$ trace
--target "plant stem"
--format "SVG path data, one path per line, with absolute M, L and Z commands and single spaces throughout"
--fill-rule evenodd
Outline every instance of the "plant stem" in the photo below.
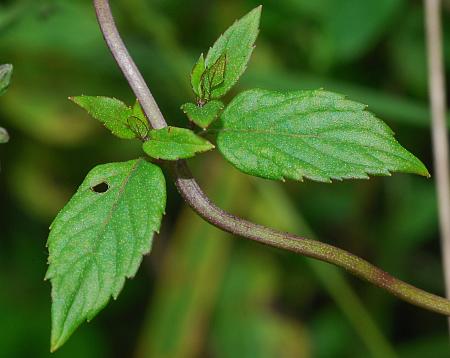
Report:
M 213 225 L 227 232 L 264 244 L 321 260 L 338 266 L 410 303 L 441 314 L 450 315 L 450 301 L 438 296 L 426 292 L 399 280 L 364 260 L 346 251 L 318 241 L 302 238 L 295 235 L 274 230 L 237 217 L 224 211 L 213 204 L 197 184 L 184 160 L 169 163 L 174 176 L 175 183 L 180 193 L 189 206 L 201 217 Z M 93 0 L 100 26 L 107 43 L 116 61 L 119 65 L 140 102 L 145 113 L 154 128 L 160 128 L 167 125 L 157 105 L 138 70 L 125 47 L 115 26 L 108 0 Z
M 149 122 L 153 128 L 158 129 L 163 128 L 167 126 L 166 122 L 155 100 L 137 67 L 130 55 L 118 31 L 109 6 L 109 1 L 101 0 L 94 0 L 94 5 L 96 13 L 105 41 L 113 54 L 116 61 L 131 87 L 146 115 Z
M 427 39 L 428 68 L 429 86 L 429 96 L 431 104 L 432 118 L 432 135 L 434 162 L 434 166 L 436 174 L 437 194 L 439 214 L 439 219 L 441 239 L 441 249 L 442 253 L 446 292 L 447 297 L 450 297 L 450 180 L 449 176 L 450 174 L 448 152 L 449 148 L 446 121 L 446 101 L 445 80 L 442 43 L 441 0 L 425 0 L 425 23 Z M 448 322 L 450 328 L 450 317 Z
M 365 305 L 350 284 L 342 271 L 337 267 L 325 264 L 317 260 L 307 260 L 306 263 L 324 289 L 334 301 L 352 328 L 355 337 L 359 337 L 366 346 L 370 357 L 397 358 L 394 348 L 386 338 L 386 333 L 381 330 L 374 318 L 374 313 L 370 313 Z M 257 191 L 255 207 L 257 207 L 252 216 L 264 222 L 276 224 L 279 229 L 295 232 L 305 232 L 309 238 L 316 240 L 317 235 L 312 230 L 298 208 L 281 183 L 256 180 L 249 176 L 249 180 Z M 272 207 L 272 211 L 263 210 L 268 207 Z

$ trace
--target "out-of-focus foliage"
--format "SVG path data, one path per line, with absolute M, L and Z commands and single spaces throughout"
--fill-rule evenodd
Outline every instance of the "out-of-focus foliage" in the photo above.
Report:
M 4 94 L 9 86 L 12 74 L 13 66 L 9 64 L 3 64 L 5 65 L 0 65 L 0 95 Z M 8 143 L 9 139 L 9 135 L 5 128 L 0 127 L 0 144 Z
M 2 64 L 4 65 L 0 65 L 0 95 L 4 94 L 9 86 L 11 79 L 13 68 L 14 67 L 10 64 Z
M 279 357 L 281 351 L 291 356 L 318 357 L 352 356 L 449 357 L 446 319 L 411 306 L 328 265 L 239 240 L 208 226 L 185 209 L 173 186 L 169 185 L 167 216 L 163 230 L 135 279 L 130 280 L 120 299 L 109 306 L 94 322 L 84 325 L 55 356 L 59 357 L 112 357 L 135 356 L 174 357 L 218 356 Z M 97 26 L 90 0 L 62 1 L 0 0 L 0 63 L 13 63 L 16 72 L 8 92 L 0 98 L 0 126 L 8 128 L 12 138 L 8 145 L 0 147 L 2 170 L 0 174 L 0 279 L 2 284 L 0 326 L 1 355 L 12 357 L 45 357 L 49 355 L 50 310 L 50 285 L 43 282 L 47 257 L 45 242 L 50 221 L 74 192 L 88 171 L 97 164 L 133 159 L 141 150 L 139 142 L 116 139 L 66 99 L 74 95 L 102 95 L 124 99 L 127 104 L 135 100 L 109 54 Z M 398 140 L 431 167 L 422 1 L 395 0 L 281 0 L 273 1 L 239 0 L 216 1 L 196 0 L 117 0 L 111 2 L 119 28 L 171 126 L 189 125 L 179 105 L 194 101 L 189 75 L 198 57 L 231 22 L 261 3 L 263 7 L 262 29 L 248 71 L 223 101 L 245 89 L 257 87 L 278 90 L 322 88 L 346 94 L 349 99 L 365 103 L 397 133 Z M 206 154 L 192 160 L 195 174 L 223 207 L 267 225 L 321 239 L 358 254 L 407 281 L 434 292 L 443 294 L 433 180 L 404 175 L 331 185 L 308 182 L 282 186 L 242 175 L 214 154 Z M 450 73 L 450 7 L 444 7 L 446 63 Z

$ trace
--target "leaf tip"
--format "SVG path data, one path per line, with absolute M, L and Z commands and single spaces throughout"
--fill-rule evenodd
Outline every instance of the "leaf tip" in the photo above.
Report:
M 427 168 L 423 162 L 419 159 L 417 157 L 413 156 L 413 157 L 415 160 L 414 166 L 411 169 L 410 173 L 415 174 L 428 178 L 432 177 L 431 176 Z
M 431 175 L 428 170 L 425 166 L 424 164 L 418 173 L 419 175 L 423 176 L 428 179 L 431 178 Z
M 81 106 L 80 98 L 85 97 L 82 95 L 80 96 L 69 96 L 68 99 L 70 101 L 80 106 Z
M 57 338 L 59 339 L 54 339 L 52 338 L 50 346 L 50 353 L 54 353 L 55 352 L 61 347 L 64 342 L 61 342 L 61 337 Z

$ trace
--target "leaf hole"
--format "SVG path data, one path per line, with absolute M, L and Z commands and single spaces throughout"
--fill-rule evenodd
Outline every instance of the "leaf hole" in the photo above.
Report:
M 108 183 L 104 182 L 102 182 L 92 187 L 91 188 L 92 191 L 99 194 L 107 192 L 109 190 L 109 186 Z

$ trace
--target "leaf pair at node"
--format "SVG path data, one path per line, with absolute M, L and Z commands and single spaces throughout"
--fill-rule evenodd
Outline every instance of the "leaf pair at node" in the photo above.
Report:
M 196 99 L 196 103 L 187 103 L 182 106 L 182 110 L 193 123 L 204 129 L 206 128 L 217 118 L 224 107 L 223 103 L 218 100 L 226 95 L 245 71 L 249 60 L 253 51 L 255 42 L 259 31 L 259 26 L 262 6 L 259 6 L 242 18 L 234 23 L 214 44 L 208 51 L 205 59 L 202 53 L 191 73 L 191 85 Z
M 87 111 L 90 115 L 98 120 L 116 136 L 123 139 L 140 139 L 143 143 L 143 149 L 146 154 L 155 159 L 170 160 L 186 159 L 194 156 L 198 153 L 205 152 L 214 149 L 214 146 L 207 140 L 197 135 L 189 129 L 173 127 L 169 127 L 156 130 L 151 129 L 138 101 L 136 101 L 135 105 L 131 108 L 121 101 L 114 98 L 89 96 L 70 97 L 70 99 L 74 102 Z
M 154 233 L 159 230 L 166 203 L 166 188 L 164 176 L 160 168 L 142 158 L 128 162 L 100 165 L 91 170 L 75 194 L 58 215 L 51 226 L 47 245 L 49 250 L 49 266 L 46 276 L 52 282 L 52 321 L 51 350 L 55 350 L 62 345 L 82 322 L 91 320 L 107 303 L 112 295 L 116 299 L 123 286 L 125 279 L 135 275 L 144 254 L 150 252 Z M 143 150 L 150 156 L 157 159 L 173 160 L 192 157 L 197 153 L 213 149 L 213 145 L 188 129 L 172 127 L 155 130 L 150 130 L 147 120 L 138 102 L 131 108 L 116 98 L 82 96 L 70 98 L 102 123 L 118 138 L 143 140 Z

